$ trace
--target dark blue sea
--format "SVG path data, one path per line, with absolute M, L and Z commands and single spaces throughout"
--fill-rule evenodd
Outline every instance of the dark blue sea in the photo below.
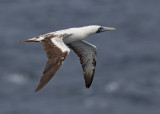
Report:
M 160 0 L 0 0 L 0 114 L 160 114 L 160 12 Z M 116 31 L 110 31 L 88 37 L 87 41 L 97 46 L 97 64 L 94 81 L 92 85 L 89 89 L 85 89 L 82 69 L 78 58 L 72 50 L 63 65 L 50 82 L 41 90 L 37 92 L 34 92 L 44 68 L 47 60 L 45 53 L 41 44 L 39 43 L 22 43 L 18 40 L 25 40 L 39 35 L 58 30 L 73 27 L 87 26 L 85 25 L 99 25 L 118 28 Z

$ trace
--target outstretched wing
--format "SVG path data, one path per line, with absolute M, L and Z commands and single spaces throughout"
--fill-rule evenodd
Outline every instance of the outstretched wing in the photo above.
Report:
M 86 88 L 89 88 L 92 82 L 94 76 L 96 64 L 96 48 L 95 46 L 84 41 L 76 41 L 78 42 L 74 42 L 70 44 L 68 44 L 71 49 L 73 49 L 74 52 L 80 57 L 80 61 L 82 65 L 84 77 L 86 86 Z
M 61 35 L 60 37 L 46 38 L 41 41 L 43 45 L 43 46 L 48 58 L 48 60 L 45 67 L 44 71 L 41 77 L 37 87 L 35 91 L 37 91 L 44 87 L 48 82 L 55 74 L 62 64 L 62 63 L 67 55 L 69 54 L 70 50 L 64 43 L 62 40 Z

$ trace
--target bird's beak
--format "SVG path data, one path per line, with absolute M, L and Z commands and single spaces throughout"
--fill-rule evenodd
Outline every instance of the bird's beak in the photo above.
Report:
M 102 27 L 101 30 L 101 32 L 107 31 L 116 30 L 116 28 L 110 27 Z

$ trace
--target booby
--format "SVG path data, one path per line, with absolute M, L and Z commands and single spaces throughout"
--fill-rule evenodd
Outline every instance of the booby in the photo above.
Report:
M 48 82 L 55 74 L 62 64 L 68 54 L 69 54 L 70 50 L 69 48 L 71 48 L 77 55 L 80 59 L 80 63 L 81 63 L 83 69 L 83 73 L 85 81 L 86 88 L 89 88 L 92 82 L 94 76 L 96 64 L 96 46 L 85 41 L 84 40 L 84 39 L 93 34 L 99 33 L 112 30 L 115 30 L 115 28 L 111 27 L 105 27 L 97 25 L 92 25 L 88 26 L 73 28 L 66 29 L 53 32 L 38 36 L 27 40 L 22 40 L 25 42 L 41 42 L 43 46 L 45 51 L 48 58 L 45 68 L 38 84 L 35 91 L 37 91 L 44 87 Z

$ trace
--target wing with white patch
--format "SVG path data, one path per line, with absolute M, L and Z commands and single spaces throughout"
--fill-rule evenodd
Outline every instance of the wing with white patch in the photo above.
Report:
M 84 41 L 76 41 L 78 42 L 74 42 L 70 44 L 68 44 L 71 49 L 73 49 L 74 52 L 80 57 L 80 61 L 82 65 L 84 77 L 86 86 L 86 88 L 89 88 L 92 82 L 94 76 L 96 64 L 96 48 L 95 46 Z
M 62 64 L 62 63 L 67 55 L 69 54 L 70 50 L 63 42 L 62 39 L 62 37 L 54 37 L 52 38 L 46 38 L 41 41 L 43 45 L 43 46 L 48 58 L 48 61 L 47 62 L 43 73 L 37 87 L 35 91 L 37 91 L 44 87 L 48 82 L 55 74 Z

